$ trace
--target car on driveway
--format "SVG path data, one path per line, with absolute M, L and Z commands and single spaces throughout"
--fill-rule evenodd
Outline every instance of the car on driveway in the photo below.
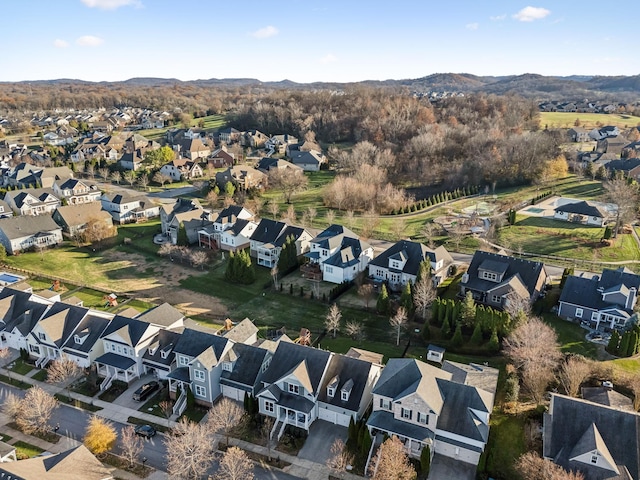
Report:
M 147 438 L 150 438 L 156 435 L 156 429 L 149 425 L 137 425 L 134 430 L 137 435 Z
M 156 381 L 152 381 L 143 385 L 134 392 L 133 397 L 134 401 L 143 401 L 160 388 L 160 384 Z

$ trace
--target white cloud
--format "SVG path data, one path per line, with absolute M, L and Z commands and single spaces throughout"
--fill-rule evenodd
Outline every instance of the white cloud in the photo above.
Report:
M 328 53 L 320 59 L 320 63 L 325 64 L 336 62 L 338 59 L 336 56 L 330 53 Z
M 471 23 L 466 25 L 465 28 L 469 30 L 477 30 L 479 27 L 479 23 L 475 22 L 477 23 Z
M 507 17 L 506 13 L 501 15 L 493 16 L 489 17 L 491 21 L 502 21 L 506 19 Z
M 67 41 L 60 39 L 55 39 L 53 43 L 53 45 L 57 48 L 65 48 L 69 46 L 69 44 Z
M 263 28 L 257 30 L 251 33 L 252 36 L 256 38 L 268 38 L 276 35 L 280 32 L 279 31 L 276 27 L 270 25 Z
M 96 47 L 101 45 L 104 43 L 104 39 L 96 36 L 90 35 L 80 36 L 76 41 L 76 44 L 80 46 Z
M 527 6 L 521 10 L 517 13 L 513 15 L 513 18 L 519 21 L 526 22 L 530 22 L 542 19 L 549 15 L 551 11 L 547 9 L 541 7 L 537 7 Z
M 83 4 L 90 8 L 97 8 L 105 10 L 111 10 L 119 8 L 123 6 L 129 6 L 142 7 L 142 3 L 138 0 L 80 0 Z

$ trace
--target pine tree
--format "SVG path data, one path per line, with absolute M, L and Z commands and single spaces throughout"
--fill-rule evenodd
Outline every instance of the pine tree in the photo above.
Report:
M 618 331 L 614 330 L 611 335 L 609 342 L 606 348 L 607 352 L 613 355 L 618 355 L 618 348 L 620 341 L 620 336 Z
M 356 425 L 353 417 L 350 417 L 350 420 L 348 428 L 348 440 L 351 444 L 356 443 Z
M 425 321 L 422 331 L 422 338 L 426 341 L 430 340 L 431 336 L 429 322 Z
M 476 315 L 476 305 L 472 295 L 471 291 L 467 291 L 464 299 L 461 305 L 460 312 L 460 318 L 464 326 L 471 326 L 474 322 Z
M 499 340 L 497 333 L 497 330 L 494 328 L 492 331 L 492 333 L 489 341 L 487 347 L 490 352 L 494 353 L 498 352 L 500 347 Z
M 377 311 L 382 314 L 387 314 L 389 307 L 389 297 L 387 289 L 385 284 L 382 284 L 381 289 L 379 296 L 377 300 L 376 307 Z
M 189 244 L 186 232 L 186 229 L 183 223 L 180 223 L 180 224 L 177 235 L 177 244 L 183 246 L 188 246 Z
M 636 331 L 631 331 L 629 337 L 629 343 L 626 356 L 632 356 L 636 353 L 637 349 L 638 339 L 638 335 Z
M 630 344 L 631 336 L 631 332 L 628 331 L 623 334 L 620 344 L 619 349 L 619 356 L 623 357 L 628 356 L 629 344 Z
M 480 324 L 481 323 L 476 323 L 473 333 L 470 339 L 470 343 L 473 345 L 480 345 L 482 342 L 482 330 Z
M 458 347 L 462 346 L 464 342 L 461 329 L 461 324 L 458 323 L 451 341 L 452 345 L 457 348 Z
M 427 478 L 429 474 L 431 457 L 429 444 L 424 446 L 421 452 L 420 459 L 421 475 L 425 478 Z
M 451 330 L 450 323 L 447 317 L 445 317 L 442 324 L 441 331 L 441 335 L 443 339 L 445 339 L 449 338 L 451 334 Z
M 405 309 L 408 315 L 412 312 L 414 303 L 413 298 L 411 287 L 411 283 L 407 282 L 403 288 L 400 299 L 400 303 Z
M 441 303 L 439 298 L 436 298 L 433 302 L 431 306 L 432 312 L 432 317 L 431 315 L 432 320 L 436 320 L 432 323 L 440 324 L 439 315 L 440 305 Z

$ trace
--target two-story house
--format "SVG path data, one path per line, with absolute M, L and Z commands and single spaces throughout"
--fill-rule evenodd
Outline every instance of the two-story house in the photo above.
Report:
M 168 374 L 170 396 L 176 399 L 174 406 L 174 413 L 181 414 L 186 407 L 186 397 L 187 387 L 193 393 L 196 403 L 207 406 L 212 406 L 222 393 L 220 379 L 223 369 L 221 360 L 232 347 L 233 343 L 224 337 L 194 330 L 189 328 L 185 328 L 173 349 L 176 361 L 176 368 Z
M 68 180 L 54 182 L 53 187 L 53 192 L 60 198 L 66 199 L 67 203 L 72 205 L 99 201 L 102 195 L 101 192 L 95 184 L 92 184 L 73 178 L 67 179 Z
M 160 173 L 169 177 L 174 181 L 179 181 L 183 179 L 191 179 L 201 177 L 203 176 L 203 171 L 199 164 L 195 161 L 184 158 L 176 159 L 164 165 L 160 169 Z
M 34 188 L 30 189 L 8 191 L 5 195 L 4 200 L 12 209 L 16 215 L 41 215 L 50 214 L 61 205 L 61 200 L 57 198 L 52 189 L 48 188 Z
M 434 286 L 439 286 L 448 276 L 448 270 L 453 261 L 452 257 L 444 247 L 440 246 L 433 250 L 422 244 L 406 240 L 403 240 L 394 244 L 371 261 L 368 266 L 369 276 L 375 280 L 387 282 L 392 290 L 400 290 L 408 283 L 415 284 L 420 270 L 420 265 L 424 262 L 429 262 L 431 269 Z
M 476 466 L 488 439 L 490 414 L 492 410 L 498 371 L 488 366 L 453 364 L 446 368 L 439 369 L 415 359 L 389 359 L 373 390 L 373 410 L 367 422 L 368 429 L 373 436 L 380 434 L 395 435 L 402 441 L 408 454 L 418 459 L 424 447 L 429 446 L 432 453 L 454 458 Z
M 181 226 L 185 227 L 187 240 L 190 244 L 197 242 L 199 236 L 198 231 L 210 224 L 209 219 L 209 212 L 203 208 L 197 199 L 191 199 L 177 198 L 173 204 L 169 203 L 163 204 L 160 210 L 161 227 L 162 231 L 174 245 L 178 243 L 178 234 Z M 186 223 L 195 221 L 191 228 L 186 229 Z
M 324 377 L 328 368 L 331 355 L 330 352 L 287 342 L 280 342 L 277 347 L 267 370 L 261 380 L 262 386 L 257 396 L 259 404 L 259 413 L 275 418 L 274 426 L 270 437 L 277 435 L 278 439 L 282 436 L 286 425 L 291 425 L 308 431 L 310 426 L 318 417 L 318 407 L 317 403 Z
M 240 343 L 234 343 L 221 359 L 222 365 L 222 371 L 220 379 L 221 391 L 222 395 L 233 400 L 239 401 L 243 401 L 247 394 L 255 396 L 261 386 L 260 382 L 271 361 L 271 352 L 265 349 L 248 344 Z
M 257 130 L 249 130 L 242 133 L 240 140 L 241 145 L 253 148 L 262 148 L 269 139 L 269 137 L 263 133 Z
M 462 276 L 460 287 L 460 295 L 464 297 L 467 291 L 471 292 L 475 301 L 492 307 L 501 309 L 505 307 L 510 298 L 531 302 L 535 301 L 544 289 L 548 281 L 548 277 L 544 265 L 540 262 L 533 261 L 482 251 L 476 251 L 467 272 Z
M 208 165 L 213 168 L 217 168 L 232 167 L 235 162 L 235 157 L 233 153 L 229 153 L 224 146 L 213 151 L 207 161 Z
M 292 238 L 295 240 L 298 255 L 305 253 L 309 250 L 309 243 L 312 238 L 311 234 L 303 228 L 290 226 L 283 222 L 269 219 L 261 219 L 255 228 L 250 238 L 250 255 L 258 260 L 256 264 L 271 268 L 277 264 L 283 246 L 287 239 Z
M 218 133 L 220 143 L 229 144 L 234 143 L 239 141 L 241 135 L 241 131 L 231 127 L 227 127 L 229 128 L 221 129 Z
M 0 218 L 0 242 L 5 248 L 7 253 L 12 254 L 34 248 L 45 248 L 57 245 L 63 241 L 62 230 L 54 221 L 51 216 L 40 215 L 42 216 L 21 216 L 6 218 Z
M 89 368 L 97 358 L 104 354 L 104 344 L 101 338 L 113 315 L 93 310 L 88 310 L 76 328 L 72 335 L 69 336 L 62 346 L 63 357 L 75 361 L 81 368 Z
M 271 136 L 265 143 L 265 149 L 269 150 L 273 150 L 278 153 L 283 154 L 285 153 L 288 146 L 298 143 L 298 139 L 288 134 L 280 134 Z
M 27 344 L 27 337 L 33 329 L 35 325 L 52 302 L 27 292 L 20 291 L 7 287 L 1 287 L 0 294 L 0 345 L 4 347 L 9 347 L 16 350 L 25 349 L 29 351 Z M 39 356 L 39 349 L 30 350 L 30 355 Z
M 142 360 L 143 368 L 145 373 L 155 375 L 160 379 L 166 379 L 169 374 L 175 367 L 175 355 L 173 350 L 180 337 L 180 333 L 177 331 L 163 329 L 158 331 L 155 337 L 152 339 L 143 355 Z
M 222 240 L 223 232 L 228 231 L 225 237 L 225 244 L 228 248 L 233 247 L 234 248 L 238 247 L 230 242 L 233 232 L 231 229 L 239 220 L 243 220 L 242 227 L 245 228 L 248 222 L 253 219 L 254 215 L 251 211 L 243 207 L 235 205 L 231 205 L 220 211 L 213 221 L 213 224 L 199 230 L 198 235 L 199 246 L 211 248 L 222 248 Z M 253 226 L 256 223 L 251 222 Z M 247 239 L 244 243 L 248 243 Z
M 610 330 L 624 328 L 634 312 L 640 287 L 640 276 L 623 267 L 614 270 L 604 269 L 599 278 L 572 276 L 568 275 L 559 300 L 558 315 L 564 319 L 584 321 L 592 328 Z
M 125 193 L 104 193 L 101 198 L 101 204 L 103 209 L 111 214 L 115 222 L 121 224 L 142 222 L 160 215 L 160 207 L 145 196 Z
M 373 248 L 367 243 L 363 241 L 353 232 L 347 228 L 334 223 L 310 241 L 310 250 L 305 256 L 309 258 L 310 262 L 318 267 L 322 273 L 322 280 L 334 283 L 340 283 L 353 280 L 360 272 L 364 271 L 373 257 Z

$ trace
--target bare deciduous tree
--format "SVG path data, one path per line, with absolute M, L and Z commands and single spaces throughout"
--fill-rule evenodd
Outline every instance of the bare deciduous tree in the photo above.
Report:
M 422 235 L 425 237 L 425 242 L 430 248 L 434 248 L 435 242 L 433 238 L 439 227 L 435 223 L 431 222 L 426 222 L 423 226 L 421 230 Z
M 541 458 L 536 452 L 527 452 L 517 459 L 515 466 L 522 480 L 584 480 L 584 476 L 578 472 L 568 472 L 558 465 L 549 460 Z
M 222 456 L 221 461 L 220 459 L 218 470 L 214 477 L 217 480 L 254 480 L 253 464 L 244 451 L 237 447 L 230 447 Z
M 364 332 L 362 323 L 355 321 L 347 321 L 345 327 L 345 333 L 354 340 L 361 341 L 364 337 Z
M 332 225 L 334 223 L 335 219 L 335 214 L 334 210 L 330 209 L 328 209 L 325 214 L 325 221 L 330 225 Z
M 54 384 L 65 384 L 67 391 L 67 397 L 70 399 L 69 385 L 71 380 L 78 376 L 80 374 L 81 370 L 77 363 L 72 360 L 65 358 L 58 358 L 52 362 L 47 371 L 47 382 Z
M 199 266 L 202 270 L 209 260 L 207 253 L 201 250 L 197 250 L 190 253 L 190 258 L 192 266 L 198 268 Z
M 370 472 L 373 480 L 414 480 L 416 477 L 416 473 L 410 462 L 405 452 L 403 443 L 395 435 L 388 439 L 380 446 L 376 455 L 370 465 Z
M 169 427 L 170 423 L 170 417 L 172 416 L 173 412 L 173 402 L 168 400 L 162 400 L 158 405 L 161 410 L 163 415 L 167 420 L 167 427 Z
M 21 402 L 17 417 L 16 422 L 22 431 L 27 434 L 38 433 L 46 433 L 49 429 L 49 422 L 54 411 L 58 407 L 58 402 L 54 397 L 38 386 L 34 386 L 28 390 Z
M 268 454 L 269 461 L 271 461 L 271 450 L 272 446 L 270 437 L 275 421 L 274 417 L 264 416 L 262 424 L 260 429 L 260 433 L 262 437 L 265 441 Z
M 5 367 L 7 366 L 3 363 L 9 358 L 11 353 L 8 347 L 2 347 L 4 348 L 0 348 L 0 360 L 3 364 L 4 368 Z M 6 370 L 9 376 L 10 383 L 12 383 L 11 371 L 8 367 Z
M 272 279 L 274 283 L 274 288 L 278 289 L 278 272 L 279 274 L 278 266 L 276 265 L 274 265 L 271 269 L 270 271 Z
M 106 181 L 108 178 L 110 174 L 110 172 L 108 168 L 99 168 L 98 170 L 98 174 Z
M 129 425 L 122 429 L 121 434 L 120 445 L 123 457 L 129 462 L 129 466 L 132 467 L 143 450 L 143 441 L 141 437 L 136 434 L 133 426 Z
M 210 436 L 210 427 L 206 424 L 198 424 L 183 417 L 164 439 L 167 450 L 167 467 L 169 475 L 173 478 L 185 479 L 199 479 L 203 473 L 209 469 L 213 462 L 211 451 L 215 449 Z
M 283 215 L 282 220 L 290 224 L 295 224 L 297 216 L 296 217 L 296 212 L 293 204 L 288 206 L 286 213 Z
M 120 171 L 116 170 L 112 172 L 110 177 L 112 181 L 119 185 L 119 184 L 122 179 L 122 175 Z
M 144 190 L 146 191 L 149 183 L 149 178 L 147 174 L 143 172 L 143 174 L 139 176 L 137 180 L 137 184 Z
M 176 250 L 176 246 L 170 243 L 165 243 L 160 246 L 158 253 L 161 256 L 169 256 L 170 259 L 172 259 L 172 255 L 175 251 Z
M 396 332 L 396 345 L 399 345 L 400 335 L 402 329 L 405 328 L 408 322 L 408 318 L 406 310 L 404 307 L 399 307 L 394 316 L 390 318 L 390 324 Z
M 614 178 L 602 184 L 606 192 L 605 197 L 609 201 L 618 205 L 616 228 L 614 230 L 615 237 L 623 224 L 631 221 L 635 216 L 638 209 L 639 193 L 639 189 L 638 184 L 627 182 L 626 178 L 619 176 L 614 176 Z
M 549 382 L 554 378 L 554 374 L 561 357 L 556 334 L 552 327 L 536 317 L 531 317 L 510 333 L 504 340 L 504 352 L 513 362 L 520 372 L 523 384 L 537 403 L 541 401 L 545 390 Z
M 354 224 L 354 214 L 353 210 L 347 210 L 345 213 L 344 218 L 344 222 L 349 229 L 352 229 Z
M 421 312 L 421 318 L 426 321 L 427 311 L 437 296 L 437 291 L 431 278 L 424 277 L 415 284 L 413 294 L 414 305 L 417 310 Z
M 406 237 L 407 222 L 404 218 L 393 219 L 391 226 L 391 232 L 395 240 L 399 241 Z
M 374 289 L 373 284 L 367 283 L 359 286 L 357 291 L 358 295 L 364 299 L 365 303 L 366 309 L 369 309 L 369 305 L 374 295 Z
M 342 314 L 338 306 L 334 302 L 330 307 L 325 319 L 324 325 L 327 330 L 332 332 L 333 338 L 336 338 L 337 331 L 340 327 L 342 316 Z
M 353 464 L 354 456 L 347 451 L 344 441 L 340 439 L 335 439 L 330 448 L 331 455 L 327 461 L 327 467 L 331 470 L 332 474 L 341 479 L 344 475 L 344 473 L 347 469 L 347 467 Z
M 89 179 L 92 180 L 94 179 L 95 175 L 95 166 L 92 164 L 88 164 L 85 169 L 85 172 Z
M 159 171 L 158 171 L 153 175 L 152 180 L 153 182 L 160 184 L 163 189 L 165 183 L 168 183 L 172 181 L 172 178 L 169 176 L 164 174 Z
M 229 433 L 232 428 L 237 426 L 244 413 L 243 409 L 235 402 L 225 397 L 216 404 L 211 410 L 208 417 L 208 424 L 211 431 L 220 434 L 225 435 L 226 441 L 226 445 L 229 445 Z
M 291 199 L 293 195 L 303 190 L 308 186 L 309 180 L 302 170 L 287 168 L 282 169 L 277 168 L 269 170 L 269 177 L 268 179 L 269 185 L 281 190 L 287 204 L 291 203 Z
M 280 210 L 280 206 L 277 201 L 273 200 L 272 200 L 268 202 L 267 207 L 268 210 L 272 217 L 272 218 L 276 219 L 278 215 Z
M 380 218 L 378 214 L 373 210 L 368 210 L 365 214 L 362 221 L 362 226 L 361 233 L 363 237 L 367 238 L 371 237 L 380 222 Z
M 9 393 L 5 398 L 2 407 L 2 411 L 10 418 L 17 423 L 18 418 L 21 414 L 23 406 L 22 403 L 22 399 L 13 393 Z
M 560 382 L 568 396 L 577 397 L 581 386 L 591 372 L 591 367 L 587 360 L 581 356 L 576 355 L 574 356 L 570 356 L 561 364 L 558 377 Z
M 103 219 L 96 217 L 94 217 L 89 219 L 82 233 L 82 240 L 87 243 L 97 244 L 106 239 L 117 235 L 117 227 L 111 223 L 111 219 L 108 223 Z
M 123 179 L 132 186 L 135 183 L 136 179 L 136 175 L 134 171 L 132 170 L 127 170 L 122 176 Z
M 317 211 L 314 207 L 310 206 L 306 209 L 305 213 L 307 216 L 308 222 L 310 227 L 314 226 L 313 225 L 313 222 L 317 216 Z

